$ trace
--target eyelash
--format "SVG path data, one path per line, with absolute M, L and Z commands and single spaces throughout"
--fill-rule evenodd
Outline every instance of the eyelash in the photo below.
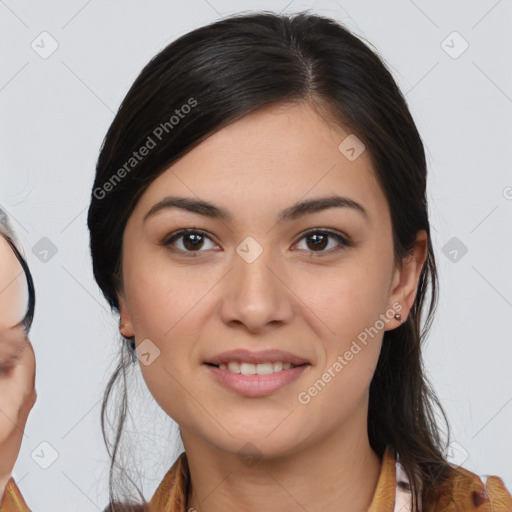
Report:
M 353 242 L 345 236 L 333 231 L 326 229 L 313 229 L 303 234 L 296 243 L 310 236 L 317 234 L 322 234 L 334 238 L 339 242 L 341 246 L 334 249 L 318 251 L 310 251 L 314 256 L 318 255 L 322 256 L 324 254 L 330 255 L 343 249 L 353 246 Z M 215 243 L 204 231 L 196 229 L 184 229 L 167 236 L 162 243 L 165 247 L 169 247 L 173 252 L 178 252 L 187 257 L 197 257 L 202 252 L 206 252 L 205 250 L 191 251 L 184 251 L 175 247 L 171 247 L 174 241 L 186 235 L 193 234 L 197 234 L 201 235 Z

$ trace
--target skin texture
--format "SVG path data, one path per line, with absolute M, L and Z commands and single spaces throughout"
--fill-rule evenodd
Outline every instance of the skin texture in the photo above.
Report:
M 28 293 L 27 282 L 22 268 L 11 247 L 3 236 L 0 237 L 0 331 L 15 325 L 22 320 L 27 308 L 28 300 Z
M 351 345 L 361 331 L 374 325 L 378 318 L 398 302 L 405 320 L 415 297 L 419 275 L 426 256 L 426 232 L 419 232 L 417 246 L 400 271 L 394 266 L 391 221 L 387 201 L 374 176 L 368 151 L 351 162 L 337 148 L 350 132 L 329 121 L 308 104 L 283 104 L 259 109 L 209 137 L 158 177 L 147 189 L 127 222 L 123 240 L 123 291 L 119 294 L 124 336 L 135 336 L 137 346 L 147 338 L 157 356 L 149 365 L 140 363 L 142 374 L 157 403 L 179 424 L 190 467 L 193 486 L 186 505 L 199 511 L 214 512 L 232 509 L 247 511 L 273 510 L 296 511 L 300 505 L 310 512 L 366 511 L 371 502 L 380 470 L 380 461 L 369 445 L 367 433 L 368 390 L 378 359 L 383 333 L 400 325 L 394 318 L 306 405 L 297 400 L 299 393 L 309 388 Z M 216 382 L 203 362 L 217 353 L 242 347 L 254 351 L 276 348 L 301 356 L 310 363 L 300 378 L 265 397 L 244 397 Z M 277 224 L 276 215 L 295 202 L 333 194 L 343 195 L 364 205 L 370 219 L 350 208 L 332 208 Z M 150 208 L 170 194 L 209 201 L 232 212 L 233 221 L 221 221 L 174 208 L 163 210 L 143 221 Z M 307 231 L 323 229 L 339 232 L 354 242 L 347 248 L 331 236 L 318 250 Z M 163 242 L 183 227 L 203 230 L 208 238 L 194 250 L 189 237 L 180 237 L 166 247 Z M 253 237 L 264 251 L 250 264 L 235 251 L 246 237 Z M 244 464 L 236 454 L 250 441 L 260 457 L 255 465 Z M 188 249 L 196 258 L 179 254 Z
M 35 361 L 34 352 L 21 323 L 27 308 L 28 294 L 27 283 L 23 270 L 12 249 L 4 238 L 0 235 L 0 455 L 0 497 L 4 495 L 4 490 L 18 456 L 28 415 L 36 400 L 35 383 Z

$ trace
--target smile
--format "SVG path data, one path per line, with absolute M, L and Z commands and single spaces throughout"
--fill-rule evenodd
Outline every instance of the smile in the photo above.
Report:
M 216 364 L 206 363 L 204 365 L 214 379 L 224 387 L 240 395 L 248 397 L 261 397 L 269 395 L 283 388 L 298 379 L 307 368 L 311 366 L 308 362 L 297 366 L 290 363 L 273 362 L 255 363 L 233 362 Z
M 245 362 L 239 362 L 233 361 L 226 364 L 221 362 L 219 365 L 213 365 L 220 369 L 243 375 L 266 375 L 283 371 L 298 366 L 288 362 L 265 362 L 256 364 Z

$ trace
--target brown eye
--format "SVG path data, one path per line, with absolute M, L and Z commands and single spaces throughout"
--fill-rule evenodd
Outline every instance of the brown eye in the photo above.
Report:
M 203 235 L 195 233 L 191 233 L 183 235 L 183 245 L 187 251 L 193 251 L 201 248 L 204 244 L 204 239 Z
M 335 252 L 345 247 L 350 247 L 351 243 L 347 238 L 338 233 L 324 230 L 314 230 L 316 231 L 311 231 L 302 236 L 300 240 L 306 240 L 306 250 L 309 250 L 313 252 L 325 253 L 329 253 Z M 329 239 L 333 239 L 338 243 L 334 247 L 329 248 L 329 250 L 325 250 L 329 245 Z
M 183 253 L 188 256 L 196 256 L 192 253 L 200 253 L 205 246 L 205 242 L 209 241 L 213 243 L 212 240 L 201 231 L 192 229 L 185 229 L 187 230 L 182 230 L 174 234 L 163 242 L 163 245 L 168 246 L 172 246 L 172 250 Z M 181 239 L 181 247 L 177 247 L 175 243 Z M 218 247 L 214 243 L 214 247 Z

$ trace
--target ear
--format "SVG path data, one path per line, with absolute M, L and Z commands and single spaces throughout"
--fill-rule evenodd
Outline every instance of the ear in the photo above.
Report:
M 134 332 L 133 327 L 131 321 L 130 315 L 127 308 L 126 302 L 123 296 L 120 293 L 118 296 L 119 304 L 120 320 L 119 325 L 119 329 L 122 335 L 126 338 L 130 338 L 134 336 Z
M 394 273 L 388 307 L 392 307 L 393 304 L 398 303 L 403 307 L 399 311 L 401 315 L 401 320 L 396 322 L 400 323 L 406 319 L 415 300 L 419 282 L 419 278 L 428 253 L 428 236 L 425 230 L 420 230 L 417 234 L 415 244 L 412 251 L 402 261 L 402 269 L 396 268 Z M 392 321 L 389 327 L 392 329 L 396 327 Z

